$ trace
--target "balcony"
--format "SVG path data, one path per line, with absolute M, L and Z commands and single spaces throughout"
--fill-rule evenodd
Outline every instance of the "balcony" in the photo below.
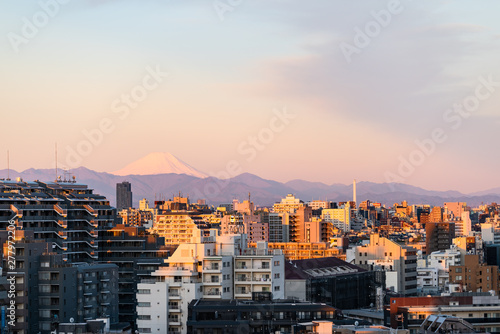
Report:
M 253 282 L 262 283 L 269 283 L 271 282 L 271 278 L 261 277 L 253 277 L 252 280 Z
M 172 326 L 181 326 L 181 322 L 180 317 L 174 317 L 170 318 L 169 316 L 168 320 L 168 324 Z M 180 332 L 173 332 L 178 334 Z
M 235 280 L 237 282 L 249 282 L 253 280 L 249 277 L 245 276 L 240 276 L 242 277 L 236 277 Z
M 218 299 L 220 298 L 222 294 L 221 291 L 212 291 L 208 290 L 210 291 L 204 291 L 203 296 L 203 298 L 210 299 Z
M 249 266 L 237 264 L 235 268 L 237 270 L 250 270 L 253 268 L 247 267 Z
M 169 299 L 176 300 L 177 300 L 181 299 L 181 295 L 178 293 L 169 293 L 168 295 Z
M 181 310 L 178 305 L 176 306 L 170 306 L 169 304 L 169 309 L 167 310 L 171 313 L 181 313 Z
M 219 266 L 206 266 L 203 268 L 204 272 L 220 272 L 221 270 Z
M 239 292 L 235 292 L 234 296 L 236 297 L 234 298 L 251 298 L 252 296 L 250 291 L 245 292 L 241 291 Z

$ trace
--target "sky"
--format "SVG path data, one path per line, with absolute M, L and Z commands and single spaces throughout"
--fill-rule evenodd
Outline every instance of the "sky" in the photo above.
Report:
M 328 183 L 349 183 L 353 180 L 379 182 L 401 182 L 433 190 L 456 190 L 468 193 L 499 187 L 500 77 L 500 26 L 498 1 L 467 1 L 231 0 L 50 0 L 30 1 L 0 0 L 0 105 L 3 125 L 0 146 L 0 169 L 6 168 L 8 150 L 11 169 L 54 168 L 56 143 L 59 167 L 74 168 L 82 166 L 98 171 L 112 172 L 152 152 L 168 152 L 207 174 L 225 177 L 247 172 L 282 182 L 298 179 Z

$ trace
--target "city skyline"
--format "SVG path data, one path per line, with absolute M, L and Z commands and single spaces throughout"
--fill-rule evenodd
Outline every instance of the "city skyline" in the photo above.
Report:
M 490 1 L 481 7 L 471 3 L 433 2 L 389 2 L 379 1 L 348 3 L 319 1 L 312 3 L 251 2 L 242 1 L 229 7 L 224 1 L 186 3 L 154 1 L 144 3 L 108 1 L 53 1 L 0 4 L 0 54 L 2 58 L 0 84 L 3 104 L 4 136 L 17 139 L 0 143 L 0 170 L 7 167 L 5 151 L 10 151 L 10 169 L 21 171 L 30 168 L 54 168 L 54 143 L 58 143 L 59 167 L 85 167 L 99 171 L 113 172 L 152 152 L 169 152 L 203 172 L 214 175 L 227 171 L 229 163 L 241 173 L 248 172 L 264 178 L 285 182 L 293 179 L 348 184 L 354 179 L 376 182 L 400 182 L 435 190 L 456 190 L 466 193 L 497 187 L 500 183 L 496 172 L 500 159 L 495 153 L 499 126 L 500 78 L 495 55 L 499 49 L 500 24 L 494 16 L 500 4 Z M 80 159 L 70 160 L 71 152 L 76 152 Z

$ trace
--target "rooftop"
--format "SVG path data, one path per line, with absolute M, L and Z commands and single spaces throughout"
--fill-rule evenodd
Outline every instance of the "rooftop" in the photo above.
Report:
M 359 272 L 366 272 L 366 270 L 353 264 L 344 261 L 335 257 L 326 257 L 324 258 L 306 259 L 302 260 L 288 261 L 285 262 L 285 275 L 286 279 L 306 279 L 318 277 L 326 277 L 346 275 Z

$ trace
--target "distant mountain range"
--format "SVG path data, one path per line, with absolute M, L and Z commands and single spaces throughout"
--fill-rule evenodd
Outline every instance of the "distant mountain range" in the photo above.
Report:
M 302 180 L 295 180 L 284 183 L 263 179 L 255 175 L 247 173 L 242 174 L 228 180 L 223 180 L 211 177 L 203 178 L 182 174 L 131 175 L 121 176 L 103 172 L 98 172 L 82 167 L 71 170 L 78 183 L 88 184 L 97 193 L 104 195 L 115 205 L 116 184 L 125 180 L 131 182 L 132 187 L 134 203 L 136 207 L 140 199 L 147 198 L 151 203 L 162 198 L 169 199 L 180 192 L 194 201 L 200 198 L 205 198 L 209 204 L 230 203 L 233 199 L 246 200 L 250 191 L 252 201 L 258 206 L 269 206 L 278 201 L 289 193 L 293 193 L 299 198 L 305 201 L 316 199 L 336 201 L 352 200 L 352 185 L 335 184 L 329 185 L 317 182 L 310 182 Z M 445 202 L 462 201 L 474 206 L 484 203 L 500 202 L 500 187 L 478 193 L 468 195 L 453 191 L 430 191 L 409 185 L 396 183 L 392 184 L 367 182 L 357 182 L 357 197 L 358 203 L 367 199 L 389 205 L 406 200 L 411 204 L 422 204 L 441 205 Z M 10 177 L 14 179 L 20 176 L 26 181 L 40 180 L 45 181 L 52 181 L 56 178 L 54 169 L 29 169 L 20 173 L 10 169 Z M 0 177 L 7 177 L 7 170 L 0 170 Z
M 270 206 L 290 193 L 305 201 L 316 199 L 336 201 L 352 200 L 352 185 L 335 184 L 329 185 L 323 183 L 300 180 L 294 180 L 284 183 L 264 179 L 252 174 L 244 173 L 227 180 L 210 177 L 168 153 L 156 152 L 146 156 L 113 173 L 98 172 L 82 167 L 71 170 L 71 174 L 76 177 L 78 183 L 86 184 L 97 193 L 106 196 L 112 204 L 116 205 L 116 182 L 129 181 L 132 185 L 134 205 L 138 206 L 139 199 L 145 198 L 149 200 L 152 206 L 154 200 L 169 199 L 180 192 L 185 196 L 189 196 L 192 201 L 204 198 L 210 204 L 228 203 L 234 199 L 245 200 L 250 192 L 253 203 L 260 206 Z M 357 182 L 357 202 L 369 200 L 391 206 L 404 200 L 411 204 L 422 204 L 441 205 L 445 202 L 462 201 L 474 206 L 484 203 L 500 202 L 500 187 L 471 194 L 465 194 L 455 191 L 431 191 L 405 184 L 393 183 Z M 10 171 L 11 180 L 21 176 L 26 181 L 40 180 L 46 182 L 55 180 L 55 169 L 29 169 L 22 172 Z M 0 170 L 0 177 L 7 177 L 7 170 Z

